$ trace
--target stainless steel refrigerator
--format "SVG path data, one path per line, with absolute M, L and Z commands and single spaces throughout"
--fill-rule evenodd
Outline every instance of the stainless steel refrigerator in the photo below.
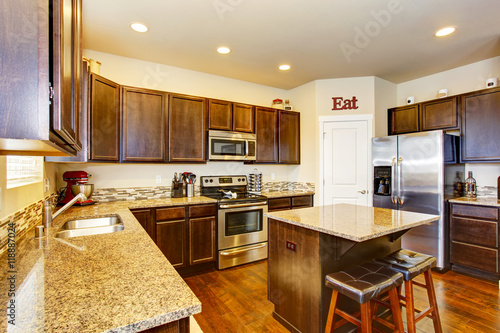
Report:
M 411 229 L 402 238 L 402 247 L 408 249 L 431 255 L 437 258 L 437 268 L 446 270 L 449 266 L 449 226 L 446 200 L 455 196 L 460 196 L 457 176 L 464 182 L 464 165 L 458 163 L 459 149 L 459 137 L 446 134 L 442 131 L 429 131 L 402 135 L 374 138 L 372 143 L 374 175 L 373 186 L 373 207 L 378 207 L 440 215 L 441 219 L 437 222 Z

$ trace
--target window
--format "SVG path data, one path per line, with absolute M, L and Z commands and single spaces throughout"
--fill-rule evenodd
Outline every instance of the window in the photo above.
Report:
M 7 156 L 7 173 L 6 177 L 7 183 L 7 188 L 11 188 L 34 183 L 42 181 L 43 177 L 43 157 L 39 156 Z

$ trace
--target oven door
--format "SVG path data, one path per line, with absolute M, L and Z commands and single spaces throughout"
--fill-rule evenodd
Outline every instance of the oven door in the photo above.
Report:
M 267 242 L 268 238 L 268 228 L 267 219 L 264 215 L 267 211 L 267 202 L 260 202 L 258 203 L 251 203 L 228 205 L 221 204 L 218 213 L 218 250 L 228 249 L 262 242 Z
M 209 160 L 247 160 L 247 140 L 243 139 L 229 138 L 209 137 Z

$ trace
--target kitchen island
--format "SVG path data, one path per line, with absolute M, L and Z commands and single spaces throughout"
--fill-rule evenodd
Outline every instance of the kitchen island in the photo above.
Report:
M 266 214 L 269 220 L 269 244 L 268 297 L 275 307 L 273 316 L 292 332 L 324 332 L 331 293 L 324 283 L 325 275 L 354 266 L 377 257 L 381 257 L 399 249 L 401 245 L 400 238 L 405 232 L 414 227 L 439 220 L 439 216 L 346 204 L 339 204 L 270 213 Z M 344 309 L 358 308 L 357 304 L 345 297 L 341 297 L 339 301 Z

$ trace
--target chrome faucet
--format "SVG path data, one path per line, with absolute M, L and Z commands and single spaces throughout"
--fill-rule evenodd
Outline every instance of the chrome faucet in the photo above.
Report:
M 85 201 L 88 199 L 84 193 L 79 193 L 70 201 L 62 207 L 54 214 L 52 214 L 52 196 L 45 200 L 43 210 L 42 222 L 46 230 L 52 226 L 52 221 L 59 215 L 72 206 L 75 202 L 80 201 Z

